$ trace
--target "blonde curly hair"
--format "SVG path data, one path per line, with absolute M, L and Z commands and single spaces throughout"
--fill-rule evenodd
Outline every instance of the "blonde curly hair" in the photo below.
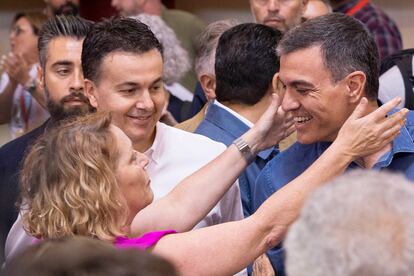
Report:
M 114 172 L 117 160 L 116 141 L 110 130 L 111 120 L 109 114 L 90 114 L 64 123 L 59 127 L 44 134 L 35 144 L 26 158 L 20 175 L 21 195 L 21 208 L 24 228 L 31 235 L 38 238 L 59 238 L 78 235 L 95 237 L 102 240 L 113 241 L 117 236 L 126 234 L 125 230 L 128 214 L 128 208 L 125 200 L 118 186 Z

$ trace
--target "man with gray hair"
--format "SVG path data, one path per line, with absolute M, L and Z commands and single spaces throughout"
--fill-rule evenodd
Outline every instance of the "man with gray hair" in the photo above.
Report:
M 284 88 L 284 95 L 282 106 L 284 110 L 293 114 L 297 135 L 298 142 L 268 162 L 260 174 L 256 183 L 253 199 L 256 210 L 263 201 L 309 167 L 327 148 L 336 137 L 342 125 L 350 116 L 359 102 L 365 101 L 370 113 L 379 108 L 377 100 L 379 81 L 379 55 L 375 41 L 363 24 L 354 18 L 341 14 L 333 13 L 309 20 L 285 34 L 278 46 L 280 61 L 279 81 Z M 410 179 L 414 179 L 414 151 L 413 134 L 414 114 L 410 112 L 407 118 L 407 122 L 397 137 L 389 137 L 391 142 L 379 151 L 359 159 L 349 165 L 349 169 L 360 168 L 397 171 L 403 173 Z M 274 251 L 275 259 L 282 261 L 283 249 Z
M 194 132 L 204 118 L 207 107 L 206 101 L 211 102 L 216 98 L 215 91 L 216 80 L 215 79 L 215 71 L 214 67 L 216 50 L 219 38 L 222 33 L 235 26 L 240 23 L 237 20 L 229 19 L 227 20 L 221 20 L 209 24 L 201 34 L 197 37 L 197 55 L 195 61 L 195 69 L 199 83 L 197 86 L 192 103 L 190 115 L 194 115 L 193 117 L 175 126 L 178 128 L 190 132 Z
M 357 170 L 340 177 L 316 191 L 306 202 L 299 218 L 292 226 L 284 243 L 287 254 L 286 268 L 289 276 L 325 276 L 362 275 L 366 276 L 383 275 L 391 276 L 404 275 L 412 275 L 414 267 L 414 186 L 404 176 L 383 172 Z

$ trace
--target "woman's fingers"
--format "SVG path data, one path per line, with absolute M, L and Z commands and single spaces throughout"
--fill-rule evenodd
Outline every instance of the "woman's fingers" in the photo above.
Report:
M 359 103 L 353 112 L 350 117 L 351 121 L 353 119 L 358 119 L 366 115 L 368 111 L 368 102 L 367 98 L 363 97 L 360 101 Z
M 367 118 L 372 119 L 376 122 L 380 121 L 381 120 L 385 117 L 386 117 L 388 113 L 389 113 L 395 108 L 396 108 L 401 101 L 401 98 L 397 97 L 396 97 L 381 106 L 373 112 L 367 116 Z

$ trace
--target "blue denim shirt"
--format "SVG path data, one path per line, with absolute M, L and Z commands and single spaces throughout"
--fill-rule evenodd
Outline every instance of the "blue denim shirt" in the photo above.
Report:
M 329 147 L 330 143 L 326 142 L 320 142 L 307 145 L 296 143 L 285 151 L 279 154 L 270 161 L 268 163 L 262 171 L 256 182 L 253 199 L 253 203 L 255 210 L 271 195 L 285 185 L 302 173 Z M 410 111 L 408 116 L 406 125 L 402 128 L 399 136 L 393 141 L 391 150 L 383 155 L 371 169 L 378 170 L 387 170 L 404 174 L 409 180 L 414 180 L 414 144 L 413 140 L 414 128 L 414 112 Z M 277 272 L 283 274 L 284 270 L 283 264 L 284 260 L 283 251 L 281 244 L 268 252 L 268 256 Z M 355 168 L 361 168 L 355 163 L 351 163 L 347 170 Z

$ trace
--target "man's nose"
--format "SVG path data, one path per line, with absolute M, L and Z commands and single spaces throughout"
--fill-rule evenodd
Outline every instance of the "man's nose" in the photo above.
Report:
M 71 88 L 75 90 L 83 90 L 84 86 L 84 79 L 83 74 L 81 70 L 75 70 L 74 75 L 72 79 Z
M 152 109 L 154 106 L 154 104 L 150 94 L 149 91 L 143 91 L 145 92 L 141 95 L 136 103 L 136 108 L 140 109 L 149 110 L 147 109 Z
M 268 3 L 268 11 L 270 11 L 274 12 L 279 10 L 280 8 L 280 4 L 279 0 L 269 0 Z
M 284 95 L 282 103 L 282 107 L 284 111 L 289 112 L 287 111 L 292 111 L 297 109 L 300 107 L 300 103 L 292 93 L 292 92 L 287 90 Z

